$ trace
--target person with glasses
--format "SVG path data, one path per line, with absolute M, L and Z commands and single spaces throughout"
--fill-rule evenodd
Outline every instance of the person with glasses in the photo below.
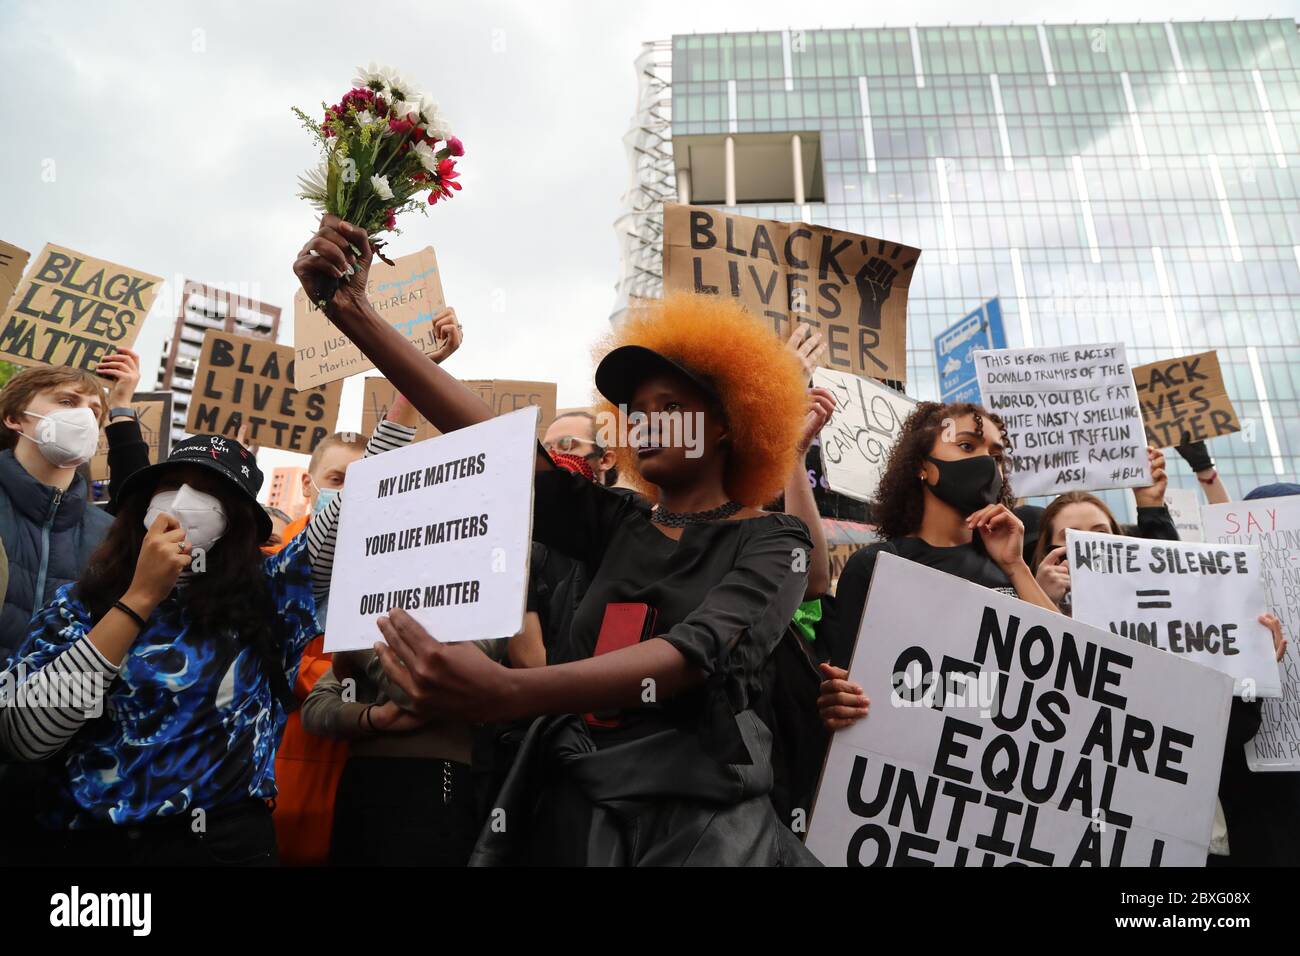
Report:
M 542 445 L 548 452 L 580 456 L 590 465 L 596 476 L 597 483 L 603 486 L 613 485 L 617 477 L 614 450 L 603 447 L 596 441 L 596 418 L 591 412 L 579 409 L 562 413 L 555 418 L 544 434 Z

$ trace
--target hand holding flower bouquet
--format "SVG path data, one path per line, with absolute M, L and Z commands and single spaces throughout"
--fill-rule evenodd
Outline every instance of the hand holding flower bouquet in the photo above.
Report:
M 461 189 L 455 159 L 463 154 L 463 144 L 452 134 L 436 103 L 389 68 L 369 64 L 353 81 L 353 87 L 336 106 L 324 106 L 324 120 L 318 122 L 299 109 L 293 110 L 320 143 L 324 158 L 321 165 L 300 177 L 301 195 L 323 212 L 366 230 L 370 245 L 385 262 L 392 263 L 382 254 L 383 241 L 375 237 L 380 230 L 396 231 L 396 214 L 425 206 L 432 205 Z M 327 289 L 318 304 L 323 310 L 334 292 Z M 355 266 L 349 265 L 346 275 L 354 275 Z

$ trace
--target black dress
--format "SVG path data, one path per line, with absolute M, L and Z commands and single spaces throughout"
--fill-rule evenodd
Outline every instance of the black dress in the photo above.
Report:
M 581 477 L 557 470 L 536 474 L 533 538 L 594 568 L 592 579 L 574 614 L 568 644 L 575 659 L 593 654 L 608 602 L 646 603 L 658 613 L 652 635 L 666 640 L 707 677 L 701 685 L 677 697 L 618 715 L 616 728 L 591 727 L 580 717 L 541 718 L 534 723 L 496 803 L 508 825 L 486 824 L 472 863 L 619 864 L 771 864 L 808 862 L 809 855 L 776 816 L 767 795 L 771 788 L 771 734 L 751 708 L 763 692 L 765 667 L 804 594 L 811 541 L 803 521 L 783 514 L 691 525 L 676 542 L 655 527 L 643 502 L 602 488 Z

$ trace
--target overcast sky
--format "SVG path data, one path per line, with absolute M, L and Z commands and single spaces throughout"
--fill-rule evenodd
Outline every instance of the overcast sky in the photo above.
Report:
M 36 254 L 47 240 L 166 277 L 240 284 L 285 310 L 281 342 L 292 342 L 292 259 L 315 225 L 311 208 L 296 196 L 296 176 L 318 160 L 314 146 L 288 110 L 295 104 L 313 113 L 345 92 L 358 64 L 390 63 L 436 98 L 466 146 L 460 195 L 424 216 L 407 215 L 391 250 L 398 254 L 432 244 L 438 252 L 447 298 L 466 328 L 466 343 L 447 367 L 460 377 L 556 380 L 561 406 L 586 403 L 591 395 L 589 344 L 607 328 L 619 267 L 613 224 L 628 177 L 622 141 L 635 105 L 634 59 L 643 41 L 691 32 L 921 24 L 1297 17 L 1300 0 L 1157 1 L 1149 0 L 913 0 L 898 17 L 892 5 L 845 2 L 802 3 L 750 1 L 667 0 L 359 3 L 47 2 L 0 1 L 0 60 L 10 93 L 0 100 L 0 237 Z M 146 365 L 141 388 L 152 387 L 171 317 L 156 307 L 138 342 Z M 345 390 L 340 428 L 360 425 L 360 386 L 354 379 Z M 263 466 L 301 461 L 296 455 L 263 452 Z M 53 183 L 41 177 L 53 160 Z

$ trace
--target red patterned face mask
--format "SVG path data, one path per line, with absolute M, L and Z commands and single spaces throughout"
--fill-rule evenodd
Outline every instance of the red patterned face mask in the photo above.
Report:
M 581 456 L 557 452 L 551 452 L 551 457 L 554 463 L 559 467 L 574 473 L 579 474 L 591 481 L 596 482 L 596 475 L 589 462 Z

